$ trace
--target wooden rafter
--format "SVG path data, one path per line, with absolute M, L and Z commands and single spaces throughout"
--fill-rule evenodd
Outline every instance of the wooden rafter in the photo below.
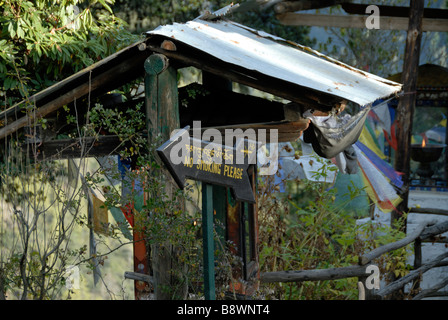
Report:
M 93 157 L 98 157 L 116 154 L 125 147 L 125 144 L 118 136 L 115 135 L 111 136 L 103 136 L 79 138 L 60 139 L 47 141 L 37 144 L 32 143 L 24 146 L 30 154 L 30 157 L 40 160 L 56 160 L 72 158 Z
M 325 27 L 348 28 L 366 28 L 366 20 L 368 16 L 364 15 L 339 15 L 317 14 L 307 14 L 288 12 L 277 16 L 277 18 L 283 25 L 298 26 L 310 26 Z M 385 30 L 408 30 L 409 18 L 403 17 L 390 17 L 380 15 L 380 29 Z M 448 19 L 443 19 L 423 18 L 422 31 L 448 32 Z

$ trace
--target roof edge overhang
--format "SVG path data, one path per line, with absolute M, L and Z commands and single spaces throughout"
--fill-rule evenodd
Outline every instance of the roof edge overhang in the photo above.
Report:
M 159 37 L 190 48 L 191 52 L 190 56 L 199 57 L 213 57 L 216 65 L 218 61 L 226 65 L 226 70 L 235 69 L 237 73 L 245 75 L 247 79 L 259 79 L 276 81 L 281 86 L 289 89 L 280 96 L 288 100 L 299 102 L 300 98 L 309 95 L 312 101 L 328 106 L 342 100 L 351 101 L 361 106 L 371 104 L 380 99 L 386 99 L 399 93 L 402 89 L 401 84 L 355 68 L 322 54 L 315 50 L 264 32 L 224 19 L 209 21 L 197 19 L 183 24 L 176 23 L 159 27 L 146 33 L 155 39 Z M 266 91 L 269 87 L 265 86 Z

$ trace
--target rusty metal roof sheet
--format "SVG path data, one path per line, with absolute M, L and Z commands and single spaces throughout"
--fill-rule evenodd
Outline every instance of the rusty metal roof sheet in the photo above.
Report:
M 193 47 L 225 62 L 254 71 L 304 87 L 352 101 L 362 106 L 370 104 L 379 99 L 387 98 L 399 92 L 403 88 L 401 84 L 391 81 L 352 67 L 322 54 L 312 49 L 275 36 L 228 20 L 220 19 L 213 21 L 202 20 L 200 17 L 184 24 L 177 23 L 161 26 L 147 33 L 149 35 L 156 35 L 166 37 Z

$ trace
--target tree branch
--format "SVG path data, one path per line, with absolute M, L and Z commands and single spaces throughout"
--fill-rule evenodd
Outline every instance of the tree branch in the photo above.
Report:
M 429 263 L 423 265 L 419 268 L 410 272 L 410 273 L 403 277 L 393 282 L 384 288 L 375 293 L 375 297 L 376 296 L 380 298 L 383 298 L 396 291 L 400 289 L 405 285 L 411 281 L 419 277 L 424 273 L 435 266 L 448 256 L 448 252 L 445 252 L 437 257 Z
M 412 299 L 415 300 L 420 300 L 426 297 L 431 296 L 436 296 L 438 291 L 442 288 L 448 285 L 448 278 L 446 278 L 446 279 L 439 283 L 433 287 L 429 289 L 423 290 Z

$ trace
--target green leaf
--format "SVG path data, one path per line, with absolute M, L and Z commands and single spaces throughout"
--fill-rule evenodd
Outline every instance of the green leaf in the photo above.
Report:
M 3 90 L 9 90 L 10 88 L 11 82 L 11 78 L 7 77 L 4 82 L 3 88 L 5 89 Z
M 111 8 L 106 2 L 107 1 L 101 0 L 97 1 L 100 2 L 103 6 L 107 10 L 112 14 L 113 14 L 113 12 Z
M 21 25 L 18 25 L 17 30 L 17 37 L 19 38 L 23 38 L 25 37 L 25 33 L 21 27 L 19 26 Z
M 13 22 L 9 24 L 8 27 L 8 31 L 10 34 L 11 38 L 14 38 L 16 35 L 16 30 L 15 26 L 16 24 L 17 23 Z
M 39 44 L 37 44 L 39 43 L 35 44 L 35 48 L 38 55 L 38 57 L 42 56 L 42 51 Z

